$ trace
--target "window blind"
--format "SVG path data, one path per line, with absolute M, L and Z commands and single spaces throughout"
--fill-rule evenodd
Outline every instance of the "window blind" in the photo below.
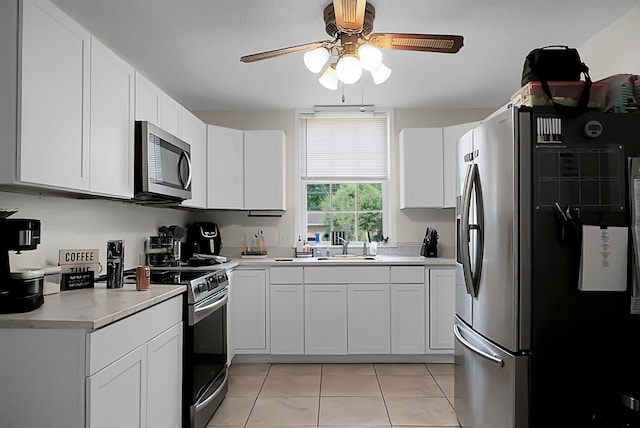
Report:
M 326 116 L 301 116 L 299 120 L 299 171 L 300 177 L 314 180 L 333 180 L 337 179 L 356 180 L 379 180 L 388 178 L 388 150 L 389 130 L 387 113 L 378 115 Z

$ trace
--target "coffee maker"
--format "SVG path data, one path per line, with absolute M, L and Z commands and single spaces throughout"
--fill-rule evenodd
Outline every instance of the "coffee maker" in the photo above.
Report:
M 44 302 L 43 292 L 44 270 L 31 270 L 11 272 L 9 261 L 9 251 L 15 251 L 19 254 L 22 251 L 35 250 L 40 242 L 40 220 L 30 219 L 11 219 L 7 218 L 16 212 L 14 211 L 0 213 L 0 264 L 0 313 L 14 313 L 31 311 L 41 306 Z
M 179 266 L 181 261 L 182 251 L 182 239 L 186 234 L 186 229 L 180 226 L 173 225 L 171 226 L 163 226 L 159 228 L 157 236 L 152 236 L 145 243 L 145 249 L 146 263 L 150 266 L 160 267 Z

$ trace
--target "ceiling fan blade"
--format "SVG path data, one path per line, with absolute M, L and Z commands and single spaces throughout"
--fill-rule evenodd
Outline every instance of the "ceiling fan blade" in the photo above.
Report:
M 326 39 L 325 41 L 320 41 L 304 44 L 282 48 L 243 56 L 240 59 L 241 62 L 248 63 L 271 58 L 288 54 L 311 50 L 323 46 L 327 47 L 334 42 Z
M 364 25 L 366 0 L 333 0 L 333 6 L 335 14 L 335 18 L 337 27 L 342 30 L 349 33 L 357 33 L 361 31 Z
M 458 52 L 463 45 L 463 36 L 457 35 L 443 35 L 421 34 L 397 33 L 374 33 L 369 36 L 369 44 L 379 48 L 401 50 L 407 50 L 429 52 L 452 53 Z

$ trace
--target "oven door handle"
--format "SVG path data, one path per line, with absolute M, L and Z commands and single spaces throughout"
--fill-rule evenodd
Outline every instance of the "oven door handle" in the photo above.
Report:
M 194 408 L 196 413 L 202 410 L 203 407 L 205 407 L 220 394 L 221 391 L 227 381 L 228 377 L 228 370 L 225 370 L 224 375 L 224 379 L 223 381 L 217 389 L 208 397 L 202 402 L 201 403 L 197 403 Z M 211 384 L 213 385 L 218 378 L 216 378 Z
M 194 325 L 200 320 L 205 318 L 227 304 L 228 300 L 228 294 L 225 294 L 222 298 L 212 303 L 201 306 L 195 306 L 189 321 L 190 321 L 189 325 Z

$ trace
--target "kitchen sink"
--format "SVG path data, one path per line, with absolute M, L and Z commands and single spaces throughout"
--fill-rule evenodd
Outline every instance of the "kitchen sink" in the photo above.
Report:
M 336 254 L 329 257 L 318 257 L 317 260 L 320 261 L 334 261 L 332 262 L 338 261 L 343 262 L 358 261 L 369 260 L 374 261 L 372 260 L 377 260 L 375 256 L 369 256 L 353 254 Z

